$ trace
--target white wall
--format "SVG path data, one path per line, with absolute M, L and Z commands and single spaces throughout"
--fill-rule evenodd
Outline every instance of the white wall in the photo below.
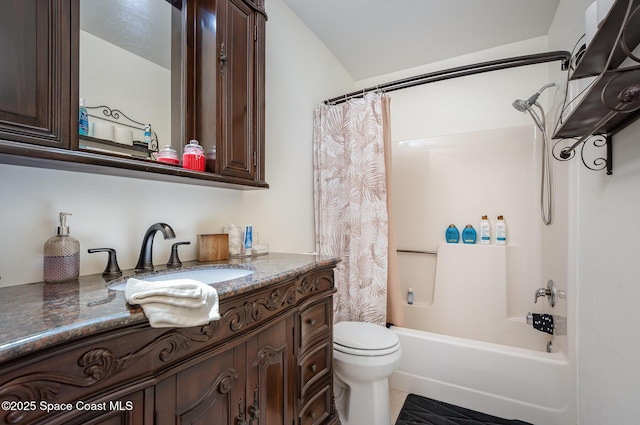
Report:
M 638 141 L 640 122 L 637 121 L 613 137 L 613 175 L 607 176 L 605 172 L 589 171 L 576 160 L 570 176 L 573 202 L 571 220 L 575 235 L 574 243 L 577 296 L 578 366 L 578 421 L 582 425 L 637 423 L 637 404 L 640 393 L 640 371 L 636 356 L 640 348 L 637 325 L 640 321 L 640 310 L 637 305 L 640 294 L 640 280 L 637 275 L 638 249 L 635 236 L 640 230 L 640 145 Z M 549 33 L 550 48 L 570 49 L 584 32 L 584 13 L 591 0 L 562 0 Z
M 3 231 L 0 253 L 0 286 L 9 286 L 42 280 L 42 255 L 44 242 L 54 234 L 59 211 L 73 213 L 67 220 L 72 232 L 81 242 L 81 275 L 103 272 L 106 261 L 106 254 L 87 254 L 87 248 L 111 247 L 117 250 L 121 268 L 132 268 L 136 263 L 142 238 L 148 226 L 157 221 L 167 222 L 175 229 L 177 237 L 175 241 L 165 241 L 158 234 L 154 247 L 154 262 L 159 265 L 167 261 L 172 242 L 188 240 L 193 243 L 180 249 L 181 260 L 195 259 L 196 234 L 218 232 L 229 222 L 241 225 L 249 223 L 268 241 L 272 252 L 301 252 L 314 250 L 312 171 L 312 122 L 314 106 L 322 100 L 354 89 L 354 82 L 344 69 L 281 0 L 268 0 L 266 4 L 269 20 L 267 24 L 266 137 L 266 178 L 272 189 L 261 191 L 240 191 L 34 168 L 0 164 L 0 219 Z

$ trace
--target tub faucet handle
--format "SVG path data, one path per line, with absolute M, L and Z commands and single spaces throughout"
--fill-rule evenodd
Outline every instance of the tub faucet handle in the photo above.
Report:
M 553 280 L 548 280 L 546 288 L 538 288 L 535 293 L 534 303 L 537 303 L 538 298 L 541 297 L 546 296 L 551 307 L 555 307 L 557 297 L 564 298 L 564 292 L 558 291 L 556 286 Z
M 549 290 L 545 288 L 540 288 L 536 290 L 535 296 L 534 303 L 537 303 L 537 299 L 540 297 L 545 297 L 551 294 Z

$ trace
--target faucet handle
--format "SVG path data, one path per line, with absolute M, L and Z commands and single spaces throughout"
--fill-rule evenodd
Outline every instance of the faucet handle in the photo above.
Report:
M 182 263 L 179 258 L 178 253 L 178 247 L 181 245 L 189 245 L 191 241 L 186 241 L 182 242 L 178 242 L 172 245 L 171 254 L 170 258 L 167 264 L 167 267 L 172 268 L 177 268 L 182 266 Z
M 534 303 L 537 303 L 538 297 L 546 296 L 551 307 L 554 307 L 556 303 L 558 297 L 565 298 L 565 294 L 564 291 L 559 291 L 556 286 L 553 280 L 548 280 L 546 288 L 538 288 L 535 293 Z
M 103 252 L 108 252 L 109 254 L 107 264 L 105 269 L 101 276 L 105 277 L 118 277 L 122 275 L 122 272 L 117 262 L 117 258 L 115 249 L 109 248 L 95 248 L 93 249 L 88 249 L 88 253 Z

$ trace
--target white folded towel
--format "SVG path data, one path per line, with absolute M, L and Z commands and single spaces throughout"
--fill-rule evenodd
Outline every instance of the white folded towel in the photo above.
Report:
M 217 291 L 211 286 L 195 280 L 185 279 L 157 282 L 150 282 L 130 277 L 127 282 L 125 290 L 125 299 L 131 304 L 137 304 L 142 307 L 152 327 L 185 327 L 202 325 L 210 321 L 219 319 L 219 303 Z

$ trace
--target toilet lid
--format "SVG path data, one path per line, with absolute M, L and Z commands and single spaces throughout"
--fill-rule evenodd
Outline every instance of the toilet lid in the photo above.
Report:
M 339 350 L 339 346 L 360 350 L 385 350 L 396 346 L 400 343 L 396 333 L 385 327 L 371 323 L 359 322 L 347 322 L 340 322 L 334 325 L 334 343 Z

